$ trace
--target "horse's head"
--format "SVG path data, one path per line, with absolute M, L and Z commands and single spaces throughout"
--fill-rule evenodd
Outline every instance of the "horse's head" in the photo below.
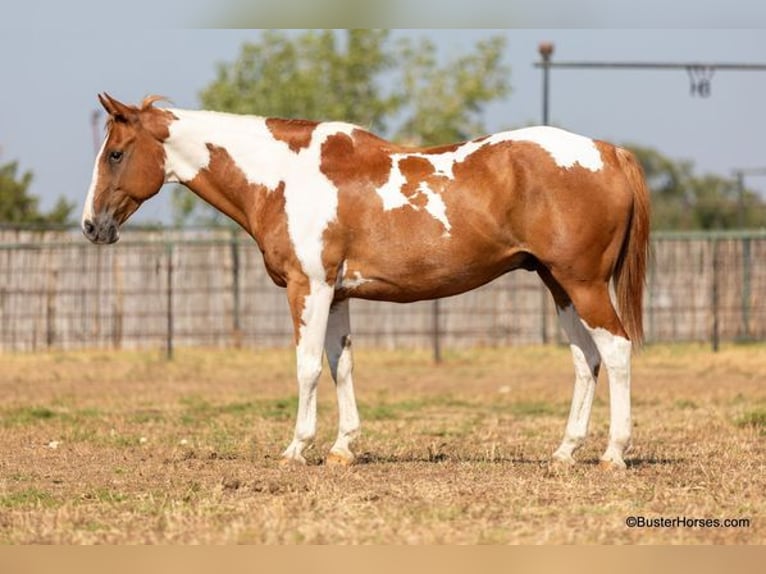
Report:
M 95 162 L 91 184 L 85 204 L 81 222 L 83 233 L 93 243 L 113 243 L 119 239 L 119 228 L 138 208 L 143 202 L 157 193 L 165 181 L 165 154 L 162 142 L 168 137 L 168 125 L 172 117 L 169 112 L 152 106 L 159 98 L 154 96 L 146 98 L 140 107 L 123 104 L 104 93 L 98 97 L 108 115 L 106 136 Z

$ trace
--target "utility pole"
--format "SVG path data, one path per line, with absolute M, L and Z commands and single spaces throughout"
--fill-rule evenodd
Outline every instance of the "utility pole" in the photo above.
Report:
M 745 176 L 766 176 L 766 167 L 761 167 L 759 168 L 736 168 L 731 171 L 737 180 L 738 200 L 738 215 L 737 219 L 738 227 L 741 229 L 745 227 Z

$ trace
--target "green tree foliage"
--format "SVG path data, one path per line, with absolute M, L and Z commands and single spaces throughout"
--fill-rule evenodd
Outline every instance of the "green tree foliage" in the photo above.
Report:
M 642 165 L 652 194 L 652 220 L 654 229 L 673 230 L 696 230 L 733 229 L 741 226 L 748 228 L 766 227 L 766 203 L 753 190 L 740 190 L 737 180 L 712 174 L 695 175 L 693 162 L 683 160 L 674 161 L 653 148 L 632 145 L 628 145 Z
M 74 205 L 61 198 L 50 212 L 44 213 L 40 211 L 37 198 L 27 192 L 34 176 L 29 170 L 19 175 L 18 162 L 14 161 L 0 166 L 0 224 L 31 224 L 35 225 L 68 223 Z
M 424 145 L 434 145 L 469 139 L 481 135 L 486 131 L 482 116 L 485 105 L 509 95 L 510 90 L 509 81 L 510 69 L 501 62 L 505 43 L 504 38 L 499 36 L 478 43 L 475 50 L 443 65 L 439 65 L 434 44 L 425 38 L 415 43 L 407 39 L 400 44 L 403 82 L 400 94 L 406 118 L 396 134 L 397 139 L 414 142 Z
M 342 37 L 331 30 L 306 32 L 294 37 L 278 31 L 266 31 L 258 43 L 245 43 L 237 60 L 230 64 L 219 64 L 216 80 L 201 92 L 201 101 L 205 108 L 237 113 L 245 113 L 269 116 L 323 120 L 344 120 L 378 130 L 385 129 L 385 117 L 397 109 L 398 103 L 395 95 L 382 96 L 378 82 L 379 76 L 394 65 L 393 55 L 385 50 L 387 35 L 385 31 L 363 30 L 349 30 Z
M 291 34 L 273 31 L 265 32 L 257 42 L 243 44 L 239 57 L 234 62 L 219 64 L 216 78 L 200 95 L 203 107 L 214 110 L 270 116 L 319 120 L 342 120 L 360 125 L 377 133 L 409 144 L 430 144 L 447 143 L 481 135 L 486 132 L 482 119 L 482 111 L 487 104 L 508 94 L 510 69 L 501 62 L 505 39 L 498 37 L 478 43 L 474 51 L 450 61 L 440 62 L 434 45 L 429 40 L 392 42 L 388 30 L 347 30 L 340 32 L 325 30 Z M 195 197 L 179 189 L 173 196 L 175 224 L 221 222 L 220 216 L 207 209 L 200 209 Z

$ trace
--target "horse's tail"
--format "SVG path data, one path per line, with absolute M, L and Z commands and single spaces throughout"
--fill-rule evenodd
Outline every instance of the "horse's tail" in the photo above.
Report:
M 643 292 L 645 284 L 645 275 L 649 252 L 650 209 L 649 192 L 642 168 L 633 154 L 627 150 L 618 147 L 617 155 L 633 194 L 633 204 L 628 228 L 617 260 L 613 277 L 617 302 L 623 326 L 635 348 L 640 347 L 643 342 Z

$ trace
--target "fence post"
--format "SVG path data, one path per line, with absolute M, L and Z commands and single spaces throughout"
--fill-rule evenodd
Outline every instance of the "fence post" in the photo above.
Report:
M 122 346 L 124 307 L 124 284 L 123 269 L 117 256 L 113 256 L 112 261 L 112 280 L 114 287 L 114 298 L 112 304 L 112 349 L 120 349 Z
M 241 348 L 242 334 L 240 316 L 241 307 L 240 282 L 240 265 L 239 242 L 237 236 L 237 230 L 232 230 L 230 244 L 232 263 L 232 287 L 233 309 L 232 325 L 234 348 Z
M 48 271 L 48 283 L 46 291 L 46 348 L 50 349 L 54 346 L 56 335 L 56 322 L 55 318 L 56 314 L 56 287 L 58 276 L 58 270 L 53 268 Z
M 174 349 L 173 345 L 174 331 L 173 298 L 173 255 L 174 251 L 172 242 L 166 242 L 166 249 L 167 266 L 166 273 L 166 290 L 167 298 L 166 303 L 167 307 L 166 316 L 167 323 L 166 334 L 166 360 L 173 360 Z
M 751 240 L 749 236 L 742 239 L 742 246 L 743 260 L 742 262 L 743 270 L 741 304 L 742 309 L 742 338 L 746 340 L 750 340 L 750 310 L 751 288 Z
M 719 348 L 720 335 L 719 330 L 719 269 L 718 244 L 718 238 L 712 238 L 712 287 L 711 291 L 712 325 L 712 348 L 713 352 L 717 352 Z
M 434 299 L 432 306 L 432 330 L 433 354 L 434 362 L 438 364 L 442 362 L 441 343 L 441 338 L 440 317 L 441 313 L 440 306 L 440 299 Z

